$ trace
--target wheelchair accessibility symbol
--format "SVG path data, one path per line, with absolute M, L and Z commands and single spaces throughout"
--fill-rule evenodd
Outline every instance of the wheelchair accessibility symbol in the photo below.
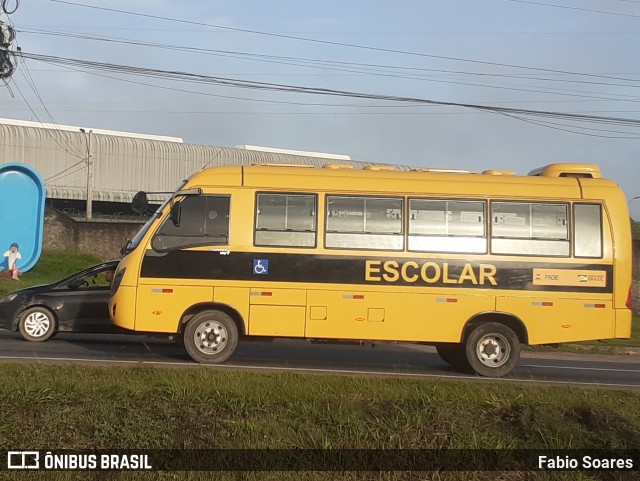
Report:
M 253 262 L 253 273 L 259 275 L 267 275 L 268 273 L 269 265 L 269 261 L 266 259 L 254 259 Z

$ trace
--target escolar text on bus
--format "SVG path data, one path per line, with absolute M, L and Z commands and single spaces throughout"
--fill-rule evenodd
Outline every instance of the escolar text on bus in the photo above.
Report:
M 495 278 L 497 268 L 491 264 L 481 264 L 477 266 L 467 263 L 463 265 L 462 270 L 458 276 L 451 276 L 448 262 L 439 263 L 431 261 L 420 263 L 413 261 L 400 262 L 393 260 L 384 261 L 376 260 L 366 260 L 365 265 L 365 282 L 396 282 L 402 279 L 405 282 L 412 283 L 420 281 L 429 284 L 441 283 L 446 284 L 497 285 Z

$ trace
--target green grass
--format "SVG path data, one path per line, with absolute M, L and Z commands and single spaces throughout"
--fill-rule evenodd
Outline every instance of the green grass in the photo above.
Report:
M 596 449 L 637 448 L 640 444 L 640 398 L 637 392 L 523 385 L 489 382 L 438 381 L 230 371 L 200 367 L 191 368 L 109 367 L 3 363 L 0 372 L 0 407 L 0 445 L 30 449 L 195 449 L 214 448 L 431 449 L 435 448 L 462 449 Z M 571 478 L 560 475 L 545 478 L 533 473 L 441 473 L 433 479 L 603 479 L 599 473 L 572 473 Z M 240 477 L 232 473 L 222 474 L 215 479 L 421 479 L 394 473 L 382 477 L 372 474 L 344 478 L 330 473 L 284 473 Z M 152 473 L 134 476 L 113 476 L 87 479 L 214 479 L 175 473 Z M 81 479 L 68 472 L 28 479 Z
M 202 368 L 160 369 L 145 367 L 108 367 L 2 363 L 0 371 L 0 448 L 42 449 L 189 448 L 474 448 L 638 448 L 640 444 L 640 400 L 637 393 L 611 390 L 536 387 L 491 382 L 435 382 L 416 380 L 241 372 Z M 630 479 L 612 473 L 456 472 L 428 473 L 355 473 L 281 472 L 204 474 L 179 472 L 129 473 L 107 472 L 87 473 L 59 472 L 18 473 L 0 471 L 0 480 L 191 480 L 328 480 L 339 479 L 394 480 L 399 479 L 450 480 L 571 480 Z M 0 280 L 0 295 L 30 285 L 53 282 L 101 261 L 93 256 L 45 251 L 36 267 L 23 275 L 21 281 Z M 633 339 L 606 341 L 613 346 L 639 346 L 640 318 L 635 317 Z

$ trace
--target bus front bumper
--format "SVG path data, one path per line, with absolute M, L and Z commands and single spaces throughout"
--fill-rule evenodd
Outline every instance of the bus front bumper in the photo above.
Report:
M 136 313 L 135 309 L 136 303 L 136 287 L 124 286 L 120 285 L 117 290 L 116 293 L 111 296 L 109 303 L 109 311 L 112 322 L 116 325 L 125 329 L 134 330 L 135 326 L 135 317 Z

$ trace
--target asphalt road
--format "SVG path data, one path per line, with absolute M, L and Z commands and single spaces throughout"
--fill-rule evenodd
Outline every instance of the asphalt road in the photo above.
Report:
M 206 366 L 213 369 L 284 370 L 298 372 L 361 375 L 377 375 L 395 377 L 447 378 L 487 380 L 479 377 L 456 372 L 437 355 L 432 347 L 407 344 L 353 345 L 313 344 L 306 340 L 283 340 L 268 342 L 241 342 L 231 359 L 222 365 Z M 195 367 L 182 348 L 170 341 L 142 336 L 72 334 L 62 333 L 43 343 L 32 343 L 25 341 L 16 333 L 0 330 L 0 360 L 19 362 L 66 362 L 112 364 L 140 363 L 152 365 Z M 523 352 L 519 366 L 503 381 L 510 382 L 559 384 L 632 389 L 640 389 L 640 356 L 613 356 Z

